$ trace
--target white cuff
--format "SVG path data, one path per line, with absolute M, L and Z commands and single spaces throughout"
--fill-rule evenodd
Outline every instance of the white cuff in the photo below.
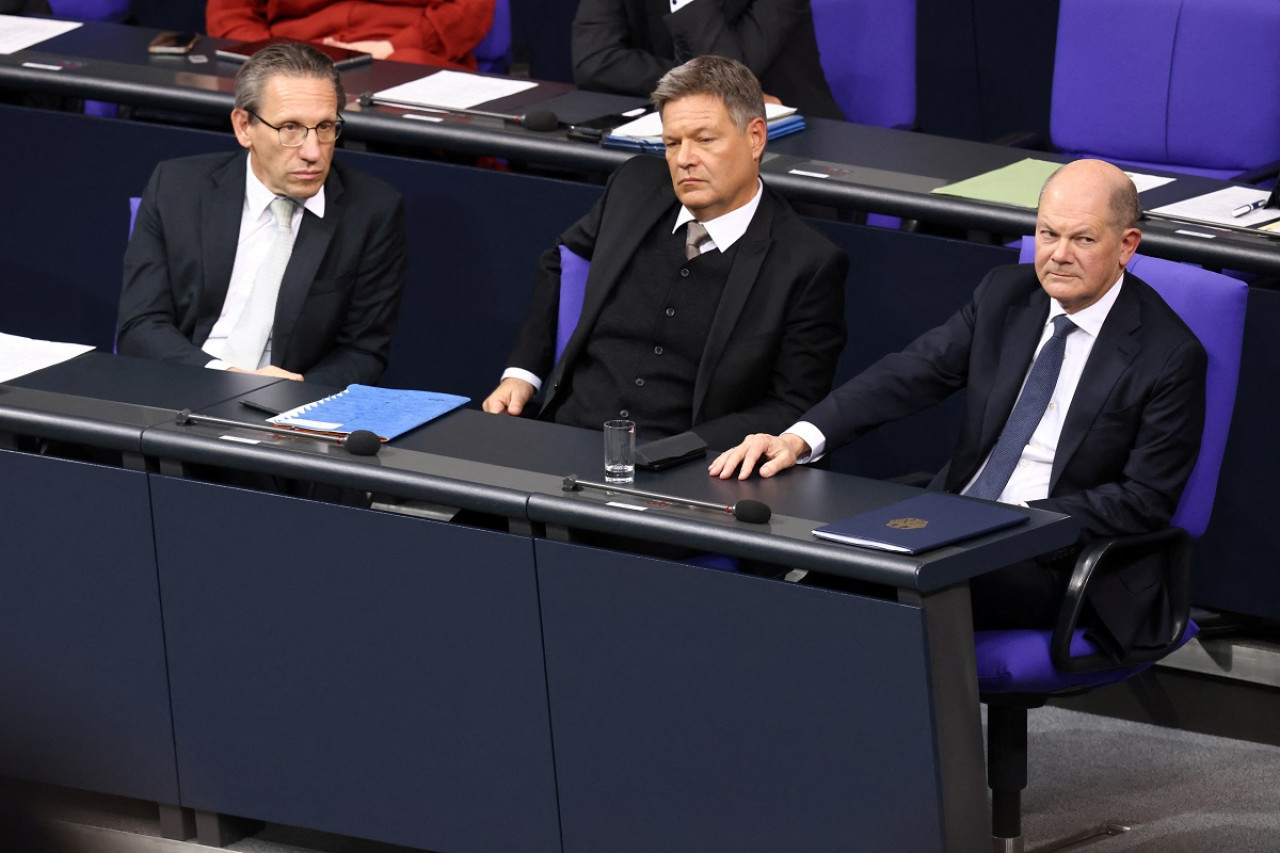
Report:
M 542 380 L 534 374 L 526 370 L 515 367 L 509 367 L 503 373 L 501 377 L 504 380 L 508 378 L 517 378 L 525 381 L 532 385 L 536 394 L 541 388 Z
M 788 428 L 785 432 L 798 436 L 810 446 L 810 453 L 802 459 L 797 459 L 798 464 L 809 464 L 817 461 L 825 454 L 825 437 L 819 429 L 809 422 L 801 421 Z
M 229 362 L 218 359 L 213 359 L 204 365 L 204 367 L 210 369 L 223 370 L 227 370 L 234 366 Z
M 692 3 L 696 0 L 669 0 L 671 14 Z

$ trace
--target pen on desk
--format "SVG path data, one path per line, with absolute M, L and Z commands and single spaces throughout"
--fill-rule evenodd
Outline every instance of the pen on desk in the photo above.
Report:
M 1232 217 L 1241 217 L 1252 211 L 1262 208 L 1266 205 L 1267 199 L 1263 198 L 1256 201 L 1243 205 L 1237 207 L 1232 210 Z

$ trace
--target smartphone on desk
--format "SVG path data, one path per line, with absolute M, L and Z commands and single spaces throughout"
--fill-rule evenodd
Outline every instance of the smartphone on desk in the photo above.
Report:
M 574 140 L 590 142 L 599 142 L 610 130 L 631 120 L 624 114 L 612 114 L 598 117 L 580 122 L 571 123 L 567 131 L 567 137 Z
M 164 31 L 157 34 L 148 45 L 148 52 L 152 54 L 165 55 L 185 55 L 192 50 L 199 39 L 199 34 L 194 32 Z

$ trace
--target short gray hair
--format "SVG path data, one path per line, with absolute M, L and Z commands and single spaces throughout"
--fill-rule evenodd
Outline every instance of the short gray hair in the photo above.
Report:
M 314 78 L 330 80 L 333 84 L 338 111 L 345 105 L 345 92 L 338 72 L 329 56 L 312 46 L 301 42 L 283 42 L 265 47 L 253 54 L 239 70 L 235 78 L 235 108 L 255 113 L 260 111 L 264 90 L 269 80 L 278 76 L 297 78 Z
M 712 95 L 722 100 L 735 127 L 742 132 L 754 118 L 765 118 L 765 110 L 762 90 L 759 81 L 746 65 L 736 60 L 716 55 L 703 55 L 692 59 L 666 73 L 659 81 L 650 100 L 660 115 L 668 102 L 694 95 Z

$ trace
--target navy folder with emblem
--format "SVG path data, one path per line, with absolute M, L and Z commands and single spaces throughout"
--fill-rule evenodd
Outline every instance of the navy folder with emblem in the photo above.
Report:
M 992 502 L 966 498 L 940 492 L 926 492 L 914 497 L 813 529 L 814 535 L 824 539 L 909 554 L 915 554 L 1025 522 L 1029 517 L 1018 509 Z

